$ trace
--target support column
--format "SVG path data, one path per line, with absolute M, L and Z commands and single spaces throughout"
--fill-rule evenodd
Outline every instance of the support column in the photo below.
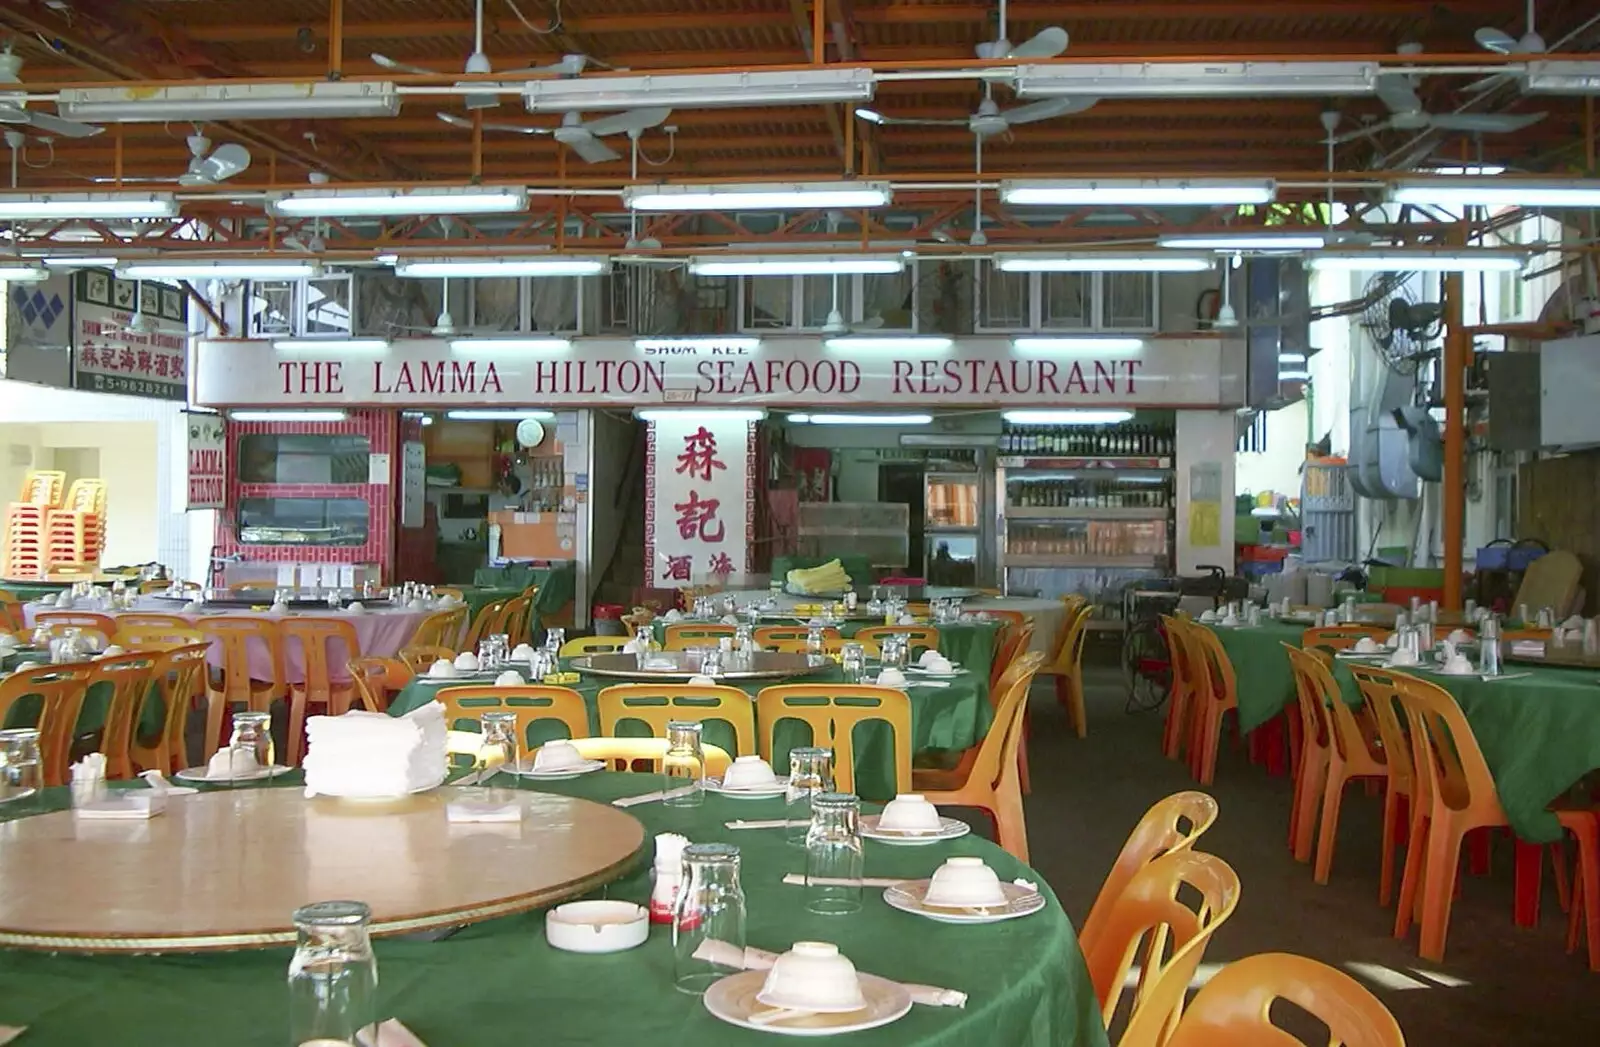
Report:
M 1466 461 L 1465 388 L 1467 368 L 1471 358 L 1471 342 L 1464 324 L 1463 274 L 1456 272 L 1445 276 L 1443 293 L 1444 320 L 1447 326 L 1444 344 L 1443 377 L 1445 410 L 1444 429 L 1444 462 L 1442 490 L 1443 608 L 1454 611 L 1462 608 L 1462 579 L 1465 518 Z

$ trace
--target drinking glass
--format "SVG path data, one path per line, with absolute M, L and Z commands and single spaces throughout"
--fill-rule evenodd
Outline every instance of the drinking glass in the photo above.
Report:
M 704 796 L 705 760 L 702 740 L 703 724 L 695 721 L 670 720 L 666 729 L 668 743 L 662 766 L 667 794 L 662 801 L 665 807 L 696 807 L 702 804 Z M 675 795 L 671 792 L 686 785 L 693 786 L 687 792 Z
M 1497 619 L 1491 616 L 1483 620 L 1479 633 L 1480 659 L 1478 669 L 1481 675 L 1496 676 L 1501 673 L 1500 658 L 1500 627 Z
M 745 946 L 745 900 L 740 881 L 740 855 L 738 847 L 724 843 L 689 844 L 683 851 L 683 872 L 674 910 L 672 930 L 675 988 L 689 994 L 702 995 L 710 985 L 738 969 Z M 706 942 L 718 942 L 727 962 L 694 955 Z
M 40 741 L 41 732 L 34 728 L 0 729 L 0 801 L 16 800 L 35 794 L 41 786 Z
M 806 653 L 820 655 L 825 653 L 823 626 L 813 626 L 808 628 L 806 640 Z
M 891 634 L 882 641 L 880 651 L 880 661 L 882 668 L 887 669 L 891 668 L 903 670 L 907 666 L 908 658 L 908 645 L 904 636 L 897 634 Z
M 566 639 L 565 627 L 552 626 L 547 628 L 544 647 L 553 653 L 558 653 Z
M 854 684 L 862 682 L 866 671 L 866 660 L 864 644 L 855 642 L 846 642 L 841 647 L 841 666 L 845 678 L 845 682 Z
M 357 1032 L 376 1021 L 377 966 L 369 935 L 370 908 L 359 901 L 323 901 L 301 907 L 292 914 L 297 932 L 297 946 L 288 969 L 290 1047 L 331 1047 L 356 1044 Z
M 238 780 L 242 775 L 253 774 L 259 769 L 271 767 L 275 761 L 274 746 L 270 728 L 270 713 L 256 711 L 235 713 L 232 718 L 233 729 L 229 744 L 230 762 L 229 780 Z
M 498 710 L 481 713 L 479 718 L 482 734 L 475 766 L 479 769 L 504 767 L 515 768 L 520 765 L 520 743 L 516 712 Z
M 653 631 L 650 626 L 641 626 L 635 631 L 634 644 L 638 653 L 642 655 L 649 653 L 655 649 Z
M 724 653 L 719 644 L 719 648 L 708 648 L 701 653 L 699 674 L 715 679 L 722 674 L 724 667 Z
M 790 750 L 790 775 L 785 797 L 787 825 L 785 831 L 787 843 L 804 844 L 812 815 L 812 802 L 815 795 L 833 790 L 832 749 L 819 747 L 799 747 Z
M 855 794 L 822 791 L 812 798 L 812 820 L 806 835 L 806 871 L 805 902 L 808 912 L 824 915 L 846 914 L 859 911 L 862 906 L 864 855 L 859 829 L 860 801 Z

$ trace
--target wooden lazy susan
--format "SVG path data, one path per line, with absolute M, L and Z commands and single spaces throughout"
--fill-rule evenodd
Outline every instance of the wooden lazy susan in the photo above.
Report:
M 164 813 L 146 821 L 75 819 L 68 810 L 0 823 L 0 946 L 83 952 L 160 952 L 247 948 L 294 942 L 293 909 L 313 901 L 353 898 L 371 906 L 373 933 L 394 934 L 466 924 L 553 904 L 618 878 L 630 867 L 644 840 L 643 826 L 629 814 L 608 805 L 546 793 L 505 790 L 494 797 L 523 805 L 520 822 L 450 823 L 447 803 L 483 790 L 442 789 L 396 801 L 371 803 L 307 798 L 296 788 L 213 791 L 171 799 Z

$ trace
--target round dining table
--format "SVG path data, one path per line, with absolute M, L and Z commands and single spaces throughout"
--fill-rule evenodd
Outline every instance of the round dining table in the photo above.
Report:
M 964 1008 L 915 1005 L 901 1020 L 842 1040 L 861 1047 L 966 1047 L 975 1043 L 1021 1047 L 1107 1047 L 1099 1007 L 1070 921 L 1047 884 L 1032 870 L 977 835 L 913 848 L 865 841 L 866 876 L 921 879 L 952 855 L 980 856 L 1006 880 L 1022 877 L 1037 885 L 1047 904 L 1032 916 L 984 925 L 942 925 L 888 906 L 880 889 L 867 888 L 860 912 L 844 916 L 810 915 L 803 906 L 803 888 L 784 883 L 785 874 L 804 872 L 804 851 L 773 829 L 728 829 L 731 820 L 783 818 L 783 800 L 736 800 L 708 794 L 699 808 L 669 808 L 652 802 L 626 808 L 647 833 L 635 866 L 591 896 L 645 903 L 649 896 L 654 833 L 678 832 L 697 842 L 724 842 L 738 846 L 747 911 L 746 945 L 780 953 L 803 939 L 833 942 L 863 971 L 899 981 L 957 990 L 968 995 Z M 378 979 L 377 1018 L 394 1017 L 435 1047 L 498 1047 L 525 1042 L 750 1047 L 778 1042 L 771 1035 L 724 1024 L 707 1011 L 700 997 L 674 990 L 671 935 L 656 925 L 642 947 L 600 956 L 556 951 L 543 937 L 544 912 L 534 911 L 470 924 L 453 933 L 375 939 Z M 11 950 L 0 953 L 0 1026 L 27 1027 L 19 1046 L 66 1047 L 109 1041 L 128 1047 L 281 1047 L 287 1040 L 286 947 L 216 953 L 104 956 Z M 566 781 L 534 783 L 495 779 L 495 786 L 539 790 L 604 802 L 660 788 L 655 775 L 601 772 Z M 0 847 L 5 845 L 5 820 L 68 806 L 66 789 L 52 789 L 32 799 L 0 805 Z M 467 844 L 492 851 L 503 825 L 458 825 Z M 140 823 L 100 822 L 107 832 L 138 833 Z M 151 875 L 186 876 L 180 851 L 171 867 Z M 385 815 L 350 805 L 349 821 Z M 292 878 L 295 854 L 273 874 Z M 301 902 L 321 900 L 307 890 Z
M 995 641 L 1001 622 L 997 619 L 973 619 L 964 621 L 941 623 L 925 623 L 933 626 L 939 633 L 939 651 L 950 660 L 984 677 L 988 676 L 993 662 Z M 836 621 L 833 625 L 846 640 L 852 637 L 862 628 L 885 625 L 883 621 L 861 617 Z M 651 622 L 655 643 L 664 643 L 666 626 L 674 624 L 715 624 L 683 615 L 675 619 L 663 616 Z M 791 615 L 784 617 L 763 617 L 760 626 L 802 626 L 808 624 L 809 618 Z

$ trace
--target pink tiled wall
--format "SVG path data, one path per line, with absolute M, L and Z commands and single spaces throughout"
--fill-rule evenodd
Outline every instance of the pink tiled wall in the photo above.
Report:
M 393 577 L 395 524 L 398 516 L 399 449 L 399 411 L 389 410 L 352 410 L 342 422 L 230 422 L 228 429 L 229 476 L 226 507 L 219 515 L 216 539 L 217 555 L 243 555 L 247 560 L 312 563 L 343 563 L 374 562 L 381 565 L 385 579 Z M 332 435 L 366 435 L 372 453 L 390 455 L 390 484 L 328 485 L 240 484 L 234 465 L 238 460 L 240 438 L 248 434 L 285 433 Z M 370 506 L 368 541 L 363 546 L 316 547 L 240 544 L 236 537 L 236 507 L 241 499 L 249 497 L 335 497 L 364 499 Z

